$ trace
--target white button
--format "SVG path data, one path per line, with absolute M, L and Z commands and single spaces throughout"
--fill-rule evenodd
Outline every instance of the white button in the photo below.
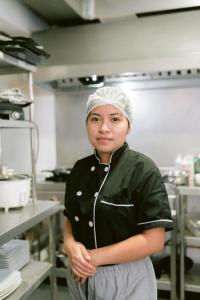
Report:
M 94 195 L 95 199 L 98 195 L 98 192 L 97 191 Z
M 91 169 L 92 173 L 95 169 L 95 166 L 92 166 Z
M 109 167 L 105 167 L 104 170 L 106 173 L 109 169 Z
M 88 225 L 91 227 L 93 227 L 93 222 L 91 221 L 89 221 Z
M 79 217 L 77 216 L 74 217 L 75 221 L 79 222 L 77 221 L 79 221 Z
M 76 195 L 79 196 L 83 195 L 82 194 L 82 191 L 77 191 Z

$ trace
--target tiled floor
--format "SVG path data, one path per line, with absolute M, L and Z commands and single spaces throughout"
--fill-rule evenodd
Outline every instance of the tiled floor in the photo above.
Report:
M 51 299 L 50 288 L 48 284 L 42 284 L 38 289 L 34 291 L 30 297 L 29 296 L 28 300 L 49 300 Z M 72 299 L 69 294 L 67 290 L 67 287 L 59 285 L 58 288 L 58 299 L 56 300 L 72 300 Z

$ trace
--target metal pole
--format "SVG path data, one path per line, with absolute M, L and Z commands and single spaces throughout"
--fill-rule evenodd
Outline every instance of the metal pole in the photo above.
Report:
M 185 196 L 181 195 L 180 198 L 180 298 L 181 300 L 185 300 L 185 238 L 184 233 L 185 235 L 184 228 L 184 212 L 185 214 L 184 206 Z
M 171 300 L 175 300 L 177 299 L 176 282 L 177 284 L 176 271 L 176 256 L 177 250 L 176 246 L 177 242 L 177 213 L 176 211 L 176 216 L 173 217 L 173 221 L 174 229 L 171 234 L 171 253 L 170 266 L 170 270 L 171 288 Z
M 32 194 L 33 202 L 36 202 L 36 178 L 35 163 L 36 165 L 35 156 L 35 150 L 34 135 L 33 128 L 30 128 L 30 139 L 31 157 L 31 165 L 32 171 L 31 169 L 32 177 Z M 29 90 L 29 97 L 31 101 L 34 101 L 33 84 L 33 74 L 32 72 L 28 72 Z M 31 104 L 29 110 L 29 121 L 32 121 L 33 119 L 33 104 Z
M 55 244 L 56 246 L 55 231 L 55 215 L 53 215 L 49 217 L 49 260 L 50 262 L 53 266 L 51 270 L 50 278 L 51 288 L 51 299 L 53 300 L 57 300 L 58 298 L 57 292 L 57 288 L 56 269 L 56 249 Z

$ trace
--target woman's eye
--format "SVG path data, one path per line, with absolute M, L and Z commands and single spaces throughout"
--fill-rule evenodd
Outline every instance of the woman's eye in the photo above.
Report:
M 96 117 L 91 117 L 90 120 L 92 122 L 97 122 L 99 119 Z
M 113 117 L 112 120 L 114 122 L 119 122 L 121 120 L 119 118 L 115 117 Z

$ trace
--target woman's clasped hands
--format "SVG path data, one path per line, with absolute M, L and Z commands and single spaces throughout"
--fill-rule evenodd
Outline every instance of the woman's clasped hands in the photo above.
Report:
M 72 241 L 64 248 L 66 248 L 66 252 L 68 256 L 69 261 L 69 265 L 74 277 L 74 279 L 82 284 L 84 284 L 84 283 L 88 277 L 94 275 L 96 272 L 96 266 L 93 265 L 91 261 L 91 256 L 89 255 L 89 251 L 86 249 L 84 245 L 79 242 L 73 241 Z

